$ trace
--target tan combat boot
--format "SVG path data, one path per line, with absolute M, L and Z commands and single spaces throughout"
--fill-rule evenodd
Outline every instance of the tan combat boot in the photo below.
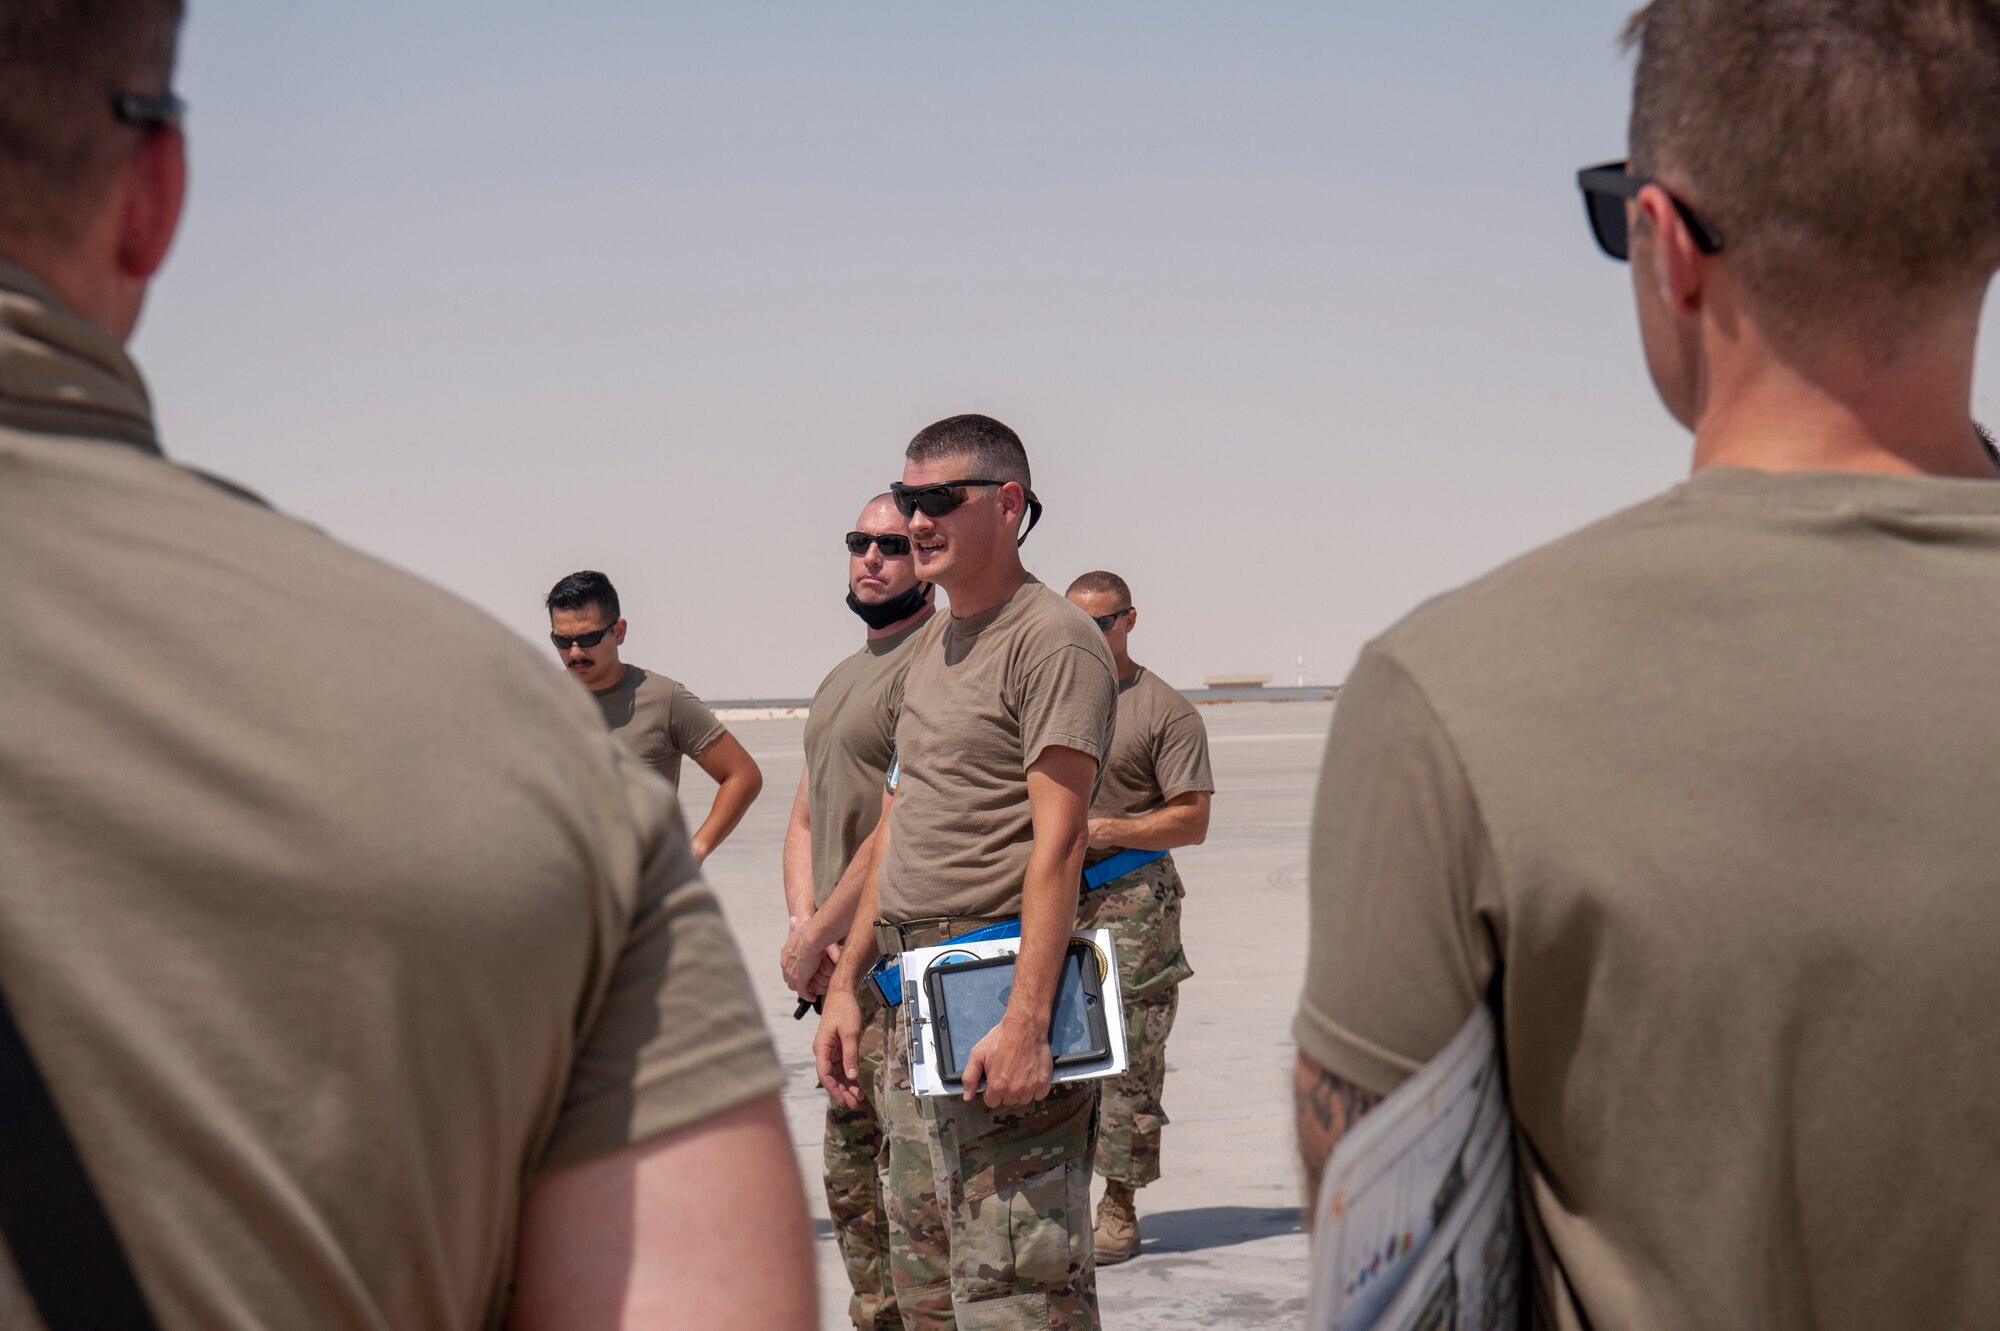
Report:
M 1121 1263 L 1137 1255 L 1141 1246 L 1134 1190 L 1128 1185 L 1113 1181 L 1108 1183 L 1095 1215 L 1093 1239 L 1097 1266 L 1106 1266 Z

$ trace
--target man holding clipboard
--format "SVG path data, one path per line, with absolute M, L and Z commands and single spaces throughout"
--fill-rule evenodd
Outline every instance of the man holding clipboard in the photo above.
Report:
M 820 1077 L 837 1102 L 854 1105 L 862 1096 L 858 991 L 878 957 L 942 943 L 1017 917 L 1022 938 L 1004 1020 L 974 1047 L 964 1071 L 965 1097 L 918 1098 L 909 1088 L 909 1004 L 900 1007 L 884 1106 L 889 1136 L 891 1267 L 899 1305 L 910 1328 L 1045 1326 L 1090 1331 L 1098 1327 L 1088 1197 L 1099 1092 L 1092 1081 L 1053 1085 L 1049 1027 L 1065 950 L 1075 923 L 1089 808 L 1112 736 L 1117 690 L 1111 655 L 1090 620 L 1025 571 L 1016 549 L 1040 511 L 1019 437 L 995 419 L 969 414 L 934 423 L 911 440 L 895 500 L 909 522 L 919 577 L 946 589 L 952 612 L 926 625 L 911 664 L 898 721 L 894 794 L 877 844 L 877 858 L 828 993 L 815 1049 Z

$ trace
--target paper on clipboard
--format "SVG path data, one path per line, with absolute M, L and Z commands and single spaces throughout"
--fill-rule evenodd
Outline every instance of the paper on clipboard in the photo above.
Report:
M 1522 1246 L 1514 1196 L 1511 1124 L 1502 1089 L 1496 1030 L 1483 1002 L 1439 1055 L 1367 1114 L 1336 1145 L 1323 1176 L 1316 1212 L 1309 1331 L 1411 1331 L 1418 1327 L 1471 1331 L 1514 1327 L 1519 1302 Z

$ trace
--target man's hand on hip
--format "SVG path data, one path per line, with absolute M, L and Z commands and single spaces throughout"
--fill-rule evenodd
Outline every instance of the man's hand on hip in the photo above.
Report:
M 983 1082 L 983 1102 L 989 1108 L 1028 1104 L 1047 1097 L 1052 1083 L 1053 1061 L 1046 1030 L 1029 1022 L 1008 1017 L 975 1044 L 964 1069 L 965 1100 L 969 1102 L 977 1097 Z

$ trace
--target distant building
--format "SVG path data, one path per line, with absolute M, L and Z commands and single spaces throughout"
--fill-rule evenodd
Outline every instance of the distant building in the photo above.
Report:
M 1266 675 L 1226 675 L 1204 676 L 1202 682 L 1204 687 L 1212 689 L 1261 689 L 1271 682 L 1273 676 Z

